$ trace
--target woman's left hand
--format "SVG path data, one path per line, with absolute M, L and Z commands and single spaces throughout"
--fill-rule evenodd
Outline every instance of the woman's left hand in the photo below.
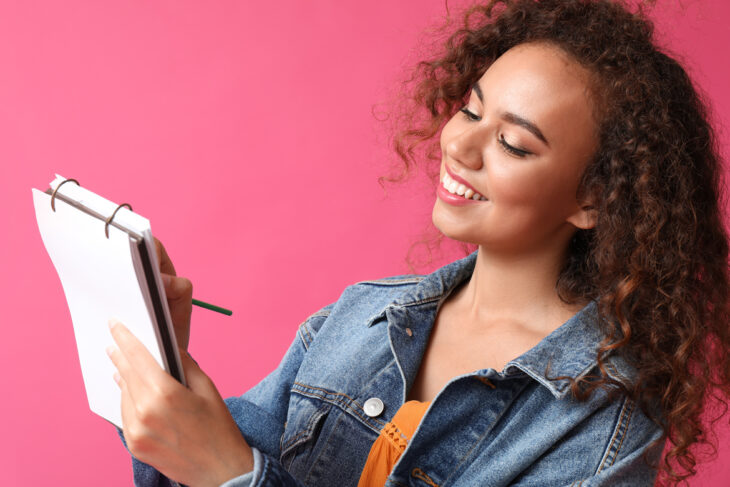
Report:
M 124 437 L 130 452 L 139 460 L 152 466 L 169 478 L 192 487 L 217 486 L 253 469 L 253 456 L 250 448 L 241 434 L 214 384 L 184 350 L 180 350 L 183 368 L 188 387 L 184 386 L 163 370 L 149 352 L 125 326 L 118 322 L 110 322 L 110 329 L 118 348 L 110 347 L 107 351 L 118 371 L 114 377 L 122 392 L 121 406 Z

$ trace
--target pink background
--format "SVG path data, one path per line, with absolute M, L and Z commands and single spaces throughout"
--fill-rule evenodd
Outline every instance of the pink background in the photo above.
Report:
M 35 224 L 30 187 L 45 189 L 56 171 L 118 202 L 127 202 L 152 221 L 155 234 L 165 243 L 179 273 L 194 280 L 195 297 L 234 309 L 232 318 L 199 309 L 194 310 L 191 351 L 225 396 L 241 394 L 275 366 L 294 335 L 296 326 L 310 313 L 336 299 L 346 285 L 361 280 L 408 272 L 404 255 L 429 222 L 434 193 L 420 182 L 391 188 L 386 195 L 376 183 L 394 157 L 387 150 L 385 129 L 373 117 L 387 102 L 407 66 L 419 57 L 413 51 L 423 30 L 438 23 L 445 11 L 444 0 L 298 1 L 261 2 L 121 1 L 0 1 L 0 159 L 3 165 L 0 194 L 3 335 L 0 347 L 0 439 L 0 468 L 4 485 L 131 485 L 130 460 L 110 425 L 88 411 L 70 320 L 58 278 L 44 249 Z M 728 4 L 724 0 L 684 1 L 683 6 L 660 0 L 659 28 L 668 45 L 683 58 L 712 103 L 720 126 L 730 127 Z M 715 486 L 730 473 L 730 431 L 722 426 L 719 459 L 704 466 L 691 486 Z M 445 263 L 454 253 L 444 252 L 425 272 Z M 727 129 L 721 135 L 723 155 L 729 154 Z

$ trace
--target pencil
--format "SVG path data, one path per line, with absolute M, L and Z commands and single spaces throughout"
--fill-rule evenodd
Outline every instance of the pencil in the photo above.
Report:
M 232 315 L 232 311 L 224 308 L 207 303 L 196 299 L 192 299 L 192 304 L 200 307 L 221 313 L 230 316 Z

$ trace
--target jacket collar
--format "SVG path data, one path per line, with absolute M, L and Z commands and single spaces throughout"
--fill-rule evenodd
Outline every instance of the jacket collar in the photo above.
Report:
M 476 262 L 477 250 L 467 257 L 457 260 L 438 269 L 432 273 L 425 276 L 419 276 L 410 281 L 413 285 L 409 287 L 401 294 L 368 320 L 366 326 L 369 327 L 386 317 L 386 313 L 389 308 L 406 307 L 411 307 L 442 300 L 458 285 L 471 276 Z
M 464 281 L 470 278 L 473 272 L 477 258 L 477 251 L 466 257 L 450 263 L 425 276 L 419 283 L 393 302 L 392 305 L 397 306 L 411 306 L 430 301 L 445 299 L 452 290 Z
M 561 399 L 568 394 L 570 381 L 566 379 L 550 380 L 550 378 L 565 376 L 577 379 L 583 376 L 597 366 L 596 355 L 598 346 L 603 336 L 598 323 L 597 306 L 595 301 L 591 301 L 567 321 L 548 335 L 531 349 L 507 363 L 502 374 L 506 377 L 524 373 L 546 387 L 556 398 Z M 477 251 L 467 256 L 440 268 L 426 276 L 388 305 L 368 322 L 368 326 L 384 317 L 388 308 L 422 306 L 445 299 L 454 288 L 471 276 L 476 263 Z M 620 380 L 630 381 L 631 369 L 621 361 L 618 366 L 621 371 Z M 478 372 L 483 374 L 486 370 Z

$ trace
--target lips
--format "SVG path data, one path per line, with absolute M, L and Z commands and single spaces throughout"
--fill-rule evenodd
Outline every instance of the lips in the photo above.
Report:
M 453 195 L 457 195 L 468 200 L 481 201 L 485 201 L 488 199 L 478 192 L 467 182 L 462 178 L 452 173 L 447 166 L 445 166 L 446 172 L 442 178 L 440 186 Z

